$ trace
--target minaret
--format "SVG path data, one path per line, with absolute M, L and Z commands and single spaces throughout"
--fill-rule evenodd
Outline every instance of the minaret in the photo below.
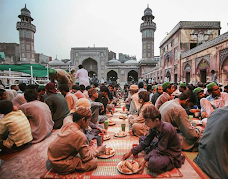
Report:
M 16 27 L 19 32 L 20 48 L 20 62 L 23 63 L 33 63 L 35 62 L 35 58 L 34 41 L 34 34 L 36 31 L 36 26 L 35 26 L 31 23 L 34 19 L 31 17 L 30 12 L 26 7 L 26 3 L 25 6 L 22 10 L 21 8 L 21 13 L 18 17 L 22 20 L 19 22 L 17 22 L 17 26 Z
M 154 33 L 156 29 L 156 25 L 153 21 L 154 17 L 152 14 L 152 10 L 148 7 L 150 6 L 148 4 L 147 7 L 144 11 L 144 16 L 142 17 L 143 23 L 141 23 L 140 30 L 140 31 L 142 34 L 142 59 L 153 59 L 154 57 Z

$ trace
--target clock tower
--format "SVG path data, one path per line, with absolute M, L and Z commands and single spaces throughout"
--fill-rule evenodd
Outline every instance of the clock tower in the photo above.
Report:
M 142 17 L 143 23 L 141 23 L 140 30 L 140 31 L 142 34 L 142 59 L 149 59 L 153 60 L 154 56 L 154 33 L 156 29 L 156 25 L 153 21 L 154 17 L 152 14 L 152 10 L 149 8 L 149 4 L 146 9 L 144 11 L 144 16 Z
M 35 62 L 35 58 L 34 41 L 34 34 L 36 31 L 36 26 L 33 25 L 32 22 L 34 19 L 31 17 L 30 12 L 26 7 L 26 3 L 25 6 L 25 7 L 21 9 L 21 13 L 18 17 L 22 20 L 19 22 L 18 21 L 16 27 L 19 32 L 20 48 L 20 62 L 23 63 L 33 63 Z

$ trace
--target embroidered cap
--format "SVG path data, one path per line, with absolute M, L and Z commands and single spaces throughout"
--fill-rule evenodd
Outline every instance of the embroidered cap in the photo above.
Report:
M 193 90 L 194 94 L 198 94 L 199 92 L 204 91 L 202 88 L 198 87 Z
M 169 85 L 170 87 L 170 82 L 166 82 L 162 84 L 162 86 L 163 90 L 167 88 Z
M 218 85 L 214 82 L 212 82 L 207 85 L 206 86 L 207 89 L 209 90 L 213 88 L 215 86 L 216 86 Z

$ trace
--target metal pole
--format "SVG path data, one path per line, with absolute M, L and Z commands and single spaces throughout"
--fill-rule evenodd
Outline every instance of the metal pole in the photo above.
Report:
M 49 79 L 49 68 L 47 63 L 47 79 Z
M 11 78 L 9 78 L 9 89 L 11 89 Z M 11 77 L 11 68 L 9 68 L 9 77 Z
M 33 68 L 34 67 L 30 66 L 31 72 L 31 84 L 34 84 L 33 79 Z

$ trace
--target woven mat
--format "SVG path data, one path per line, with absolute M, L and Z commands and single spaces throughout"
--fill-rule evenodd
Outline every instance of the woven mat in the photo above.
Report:
M 198 153 L 199 152 L 182 152 L 186 159 L 192 167 L 198 174 L 201 178 L 202 179 L 211 179 L 206 175 L 208 174 L 205 174 L 197 164 L 193 161 L 196 157 Z
M 121 111 L 121 108 L 118 109 L 116 109 L 115 113 L 111 119 L 116 122 L 116 125 L 108 127 L 107 133 L 111 136 L 111 140 L 104 141 L 104 144 L 109 147 L 111 147 L 115 149 L 115 155 L 112 157 L 108 159 L 98 159 L 98 166 L 95 170 L 88 172 L 77 172 L 70 174 L 66 175 L 62 175 L 58 174 L 52 169 L 40 178 L 59 178 L 63 179 L 64 178 L 69 179 L 73 178 L 82 179 L 80 178 L 89 179 L 97 179 L 104 178 L 108 179 L 119 178 L 164 178 L 181 177 L 183 176 L 181 172 L 177 169 L 176 168 L 171 171 L 159 174 L 150 172 L 149 170 L 145 168 L 142 174 L 128 175 L 123 175 L 119 173 L 117 169 L 117 165 L 121 160 L 122 156 L 131 149 L 133 144 L 138 144 L 138 137 L 127 135 L 128 136 L 122 138 L 118 138 L 114 137 L 114 132 L 117 132 L 121 130 L 121 125 L 122 123 L 126 123 L 126 132 L 128 132 L 127 121 L 127 120 L 118 119 Z M 135 159 L 139 164 L 143 157 L 146 155 L 142 153 L 139 153 L 138 158 L 129 158 L 131 159 Z M 92 149 L 97 146 L 92 146 L 91 149 Z

